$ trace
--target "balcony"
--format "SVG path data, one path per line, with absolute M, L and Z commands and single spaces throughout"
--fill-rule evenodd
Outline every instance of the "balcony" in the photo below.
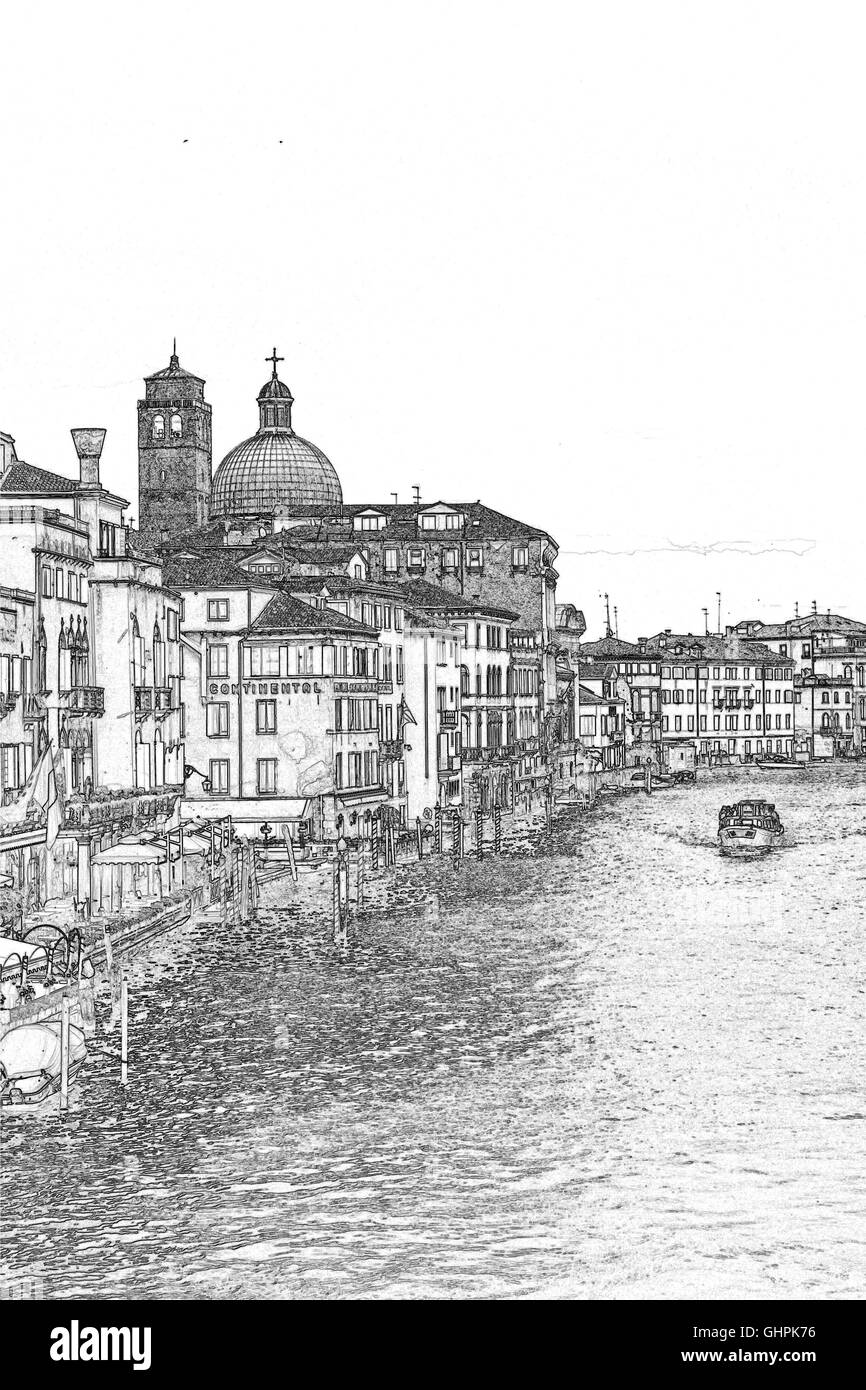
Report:
M 59 692 L 60 709 L 73 716 L 80 717 L 101 717 L 104 713 L 104 688 L 94 686 L 84 685 L 70 688 Z
M 134 708 L 135 718 L 140 721 L 150 716 L 163 719 L 172 711 L 171 694 L 171 688 L 167 686 L 158 687 L 135 687 L 134 694 Z
M 462 759 L 461 755 L 446 755 L 441 758 L 438 770 L 440 776 L 447 775 L 460 771 L 462 766 Z
M 459 717 L 458 710 L 439 710 L 439 719 L 440 727 L 445 728 L 456 728 L 458 725 Z
M 44 691 L 42 692 L 27 692 L 24 696 L 23 717 L 25 724 L 43 720 L 48 716 L 44 697 L 51 692 Z
M 174 791 L 120 791 L 115 793 L 99 794 L 87 801 L 77 793 L 69 797 L 64 804 L 64 827 L 71 829 L 93 830 L 106 828 L 132 830 L 151 823 L 172 813 L 178 796 L 184 789 L 179 785 Z
M 18 699 L 19 692 L 11 691 L 5 692 L 0 690 L 0 720 L 6 718 L 14 709 Z
M 404 756 L 405 745 L 402 739 L 387 739 L 380 741 L 379 754 L 381 760 L 398 760 Z

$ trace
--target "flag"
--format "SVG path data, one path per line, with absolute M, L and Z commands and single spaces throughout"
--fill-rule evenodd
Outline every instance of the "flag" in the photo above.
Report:
M 8 806 L 0 808 L 0 825 L 8 829 L 21 824 L 37 809 L 37 804 L 40 809 L 44 802 L 38 801 L 40 789 L 44 795 L 47 790 L 47 748 L 36 761 L 29 776 L 15 799 Z
M 405 699 L 405 695 L 402 695 L 398 708 L 398 723 L 401 727 L 407 724 L 417 725 L 417 720 L 409 709 Z

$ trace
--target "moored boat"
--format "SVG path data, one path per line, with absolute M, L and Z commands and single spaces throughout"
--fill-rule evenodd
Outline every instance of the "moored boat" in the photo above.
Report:
M 37 1104 L 58 1089 L 61 1083 L 61 1025 L 59 1021 L 50 1020 L 41 1023 L 23 1024 L 9 1030 L 0 1039 L 0 1104 Z M 86 1046 L 83 1031 L 70 1024 L 68 1074 L 71 1081 L 86 1059 Z
M 730 806 L 724 806 L 719 814 L 718 838 L 723 852 L 731 854 L 743 854 L 771 849 L 781 841 L 784 829 L 774 804 L 762 801 L 745 800 Z
M 762 759 L 758 758 L 756 763 L 762 770 L 785 771 L 800 771 L 805 769 L 806 765 L 804 762 L 793 759 L 778 758 L 774 759 Z

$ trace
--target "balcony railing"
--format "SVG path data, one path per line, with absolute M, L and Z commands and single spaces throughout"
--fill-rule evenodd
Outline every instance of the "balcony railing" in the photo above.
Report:
M 158 792 L 128 791 L 95 798 L 88 801 L 79 796 L 69 797 L 64 805 L 64 826 L 68 828 L 99 828 L 108 826 L 126 829 L 148 824 L 161 816 L 167 816 L 173 811 L 177 796 L 183 789 L 179 785 L 174 792 Z
M 60 708 L 71 715 L 98 717 L 104 714 L 104 688 L 94 686 L 76 686 L 59 692 Z
M 402 739 L 387 739 L 380 742 L 379 754 L 381 759 L 390 760 L 395 760 L 403 757 L 405 746 Z
M 45 703 L 45 697 L 49 692 L 28 692 L 24 695 L 23 718 L 25 723 L 41 720 L 47 718 L 47 711 Z
M 456 728 L 458 724 L 458 710 L 439 710 L 439 722 L 441 727 L 446 728 Z
M 461 755 L 446 755 L 440 758 L 439 767 L 439 774 L 441 775 L 453 772 L 459 772 L 462 766 L 462 759 Z
M 0 721 L 8 716 L 14 709 L 18 699 L 19 692 L 11 691 L 5 692 L 0 690 Z
M 134 693 L 134 709 L 135 717 L 140 720 L 152 715 L 163 718 L 172 711 L 171 689 L 168 685 L 158 687 L 136 687 Z

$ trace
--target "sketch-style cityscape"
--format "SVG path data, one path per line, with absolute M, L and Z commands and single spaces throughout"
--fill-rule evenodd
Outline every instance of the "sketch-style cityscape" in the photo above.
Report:
M 276 348 L 257 398 L 258 428 L 212 468 L 213 421 L 204 378 L 183 367 L 175 344 L 167 366 L 147 377 L 138 408 L 138 525 L 105 474 L 103 428 L 72 428 L 77 469 L 53 459 L 29 462 L 12 433 L 0 433 L 0 989 L 0 1100 L 8 1110 L 67 1112 L 81 1071 L 107 1064 L 88 1058 L 101 990 L 109 990 L 112 1026 L 120 1016 L 122 1081 L 128 1082 L 128 964 L 185 922 L 204 921 L 230 933 L 263 911 L 301 897 L 313 906 L 338 947 L 348 942 L 366 893 L 400 866 L 440 857 L 454 866 L 502 853 L 520 818 L 580 817 L 608 796 L 687 790 L 715 770 L 785 772 L 858 762 L 866 751 L 866 625 L 818 607 L 771 625 L 750 617 L 712 632 L 708 605 L 703 631 L 620 635 L 608 600 L 603 633 L 587 635 L 580 594 L 561 594 L 552 532 L 496 510 L 496 497 L 344 500 L 338 473 L 322 449 L 294 431 L 293 401 Z M 754 802 L 738 832 L 746 835 L 764 803 Z

